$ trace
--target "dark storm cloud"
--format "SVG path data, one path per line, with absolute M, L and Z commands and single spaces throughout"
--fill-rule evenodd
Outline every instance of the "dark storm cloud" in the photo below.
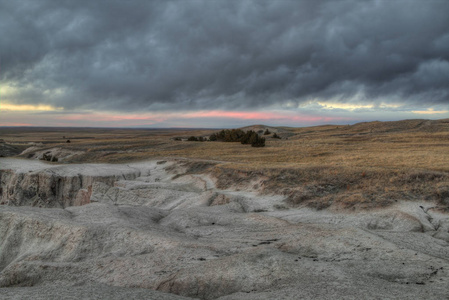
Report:
M 362 95 L 366 102 L 388 101 L 393 99 L 416 104 L 449 104 L 449 1 L 218 1 L 92 1 L 26 0 L 18 1 L 0 0 L 0 25 L 1 81 L 20 89 L 20 94 L 16 98 L 16 103 L 46 103 L 71 109 L 80 108 L 129 110 L 150 109 L 192 109 L 265 107 L 279 103 L 300 103 L 314 99 L 346 102 L 355 95 Z

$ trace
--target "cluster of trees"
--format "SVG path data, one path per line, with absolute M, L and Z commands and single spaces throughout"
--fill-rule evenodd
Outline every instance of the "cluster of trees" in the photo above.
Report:
M 208 138 L 212 141 L 235 142 L 240 142 L 243 137 L 244 137 L 246 133 L 243 130 L 239 129 L 234 129 L 230 130 L 221 130 L 220 132 L 214 133 Z
M 236 142 L 240 142 L 243 144 L 251 144 L 252 147 L 265 147 L 265 138 L 261 137 L 255 132 L 251 130 L 246 132 L 240 129 L 232 129 L 230 130 L 222 130 L 219 132 L 212 134 L 209 138 L 210 141 Z
M 192 136 L 190 137 L 186 140 L 191 141 L 197 141 L 202 142 L 207 141 L 207 138 L 205 138 L 201 136 L 199 137 Z
M 252 130 L 246 131 L 246 132 L 240 129 L 230 129 L 232 130 L 226 129 L 228 130 L 222 130 L 211 135 L 210 135 L 209 139 L 201 136 L 198 137 L 192 136 L 187 139 L 189 141 L 197 141 L 201 142 L 208 141 L 236 142 L 239 142 L 243 144 L 251 144 L 252 147 L 265 147 L 265 138 L 258 135 L 258 133 Z M 260 131 L 260 133 L 265 135 L 269 135 L 272 133 L 267 129 L 264 131 L 266 132 Z M 281 137 L 275 132 L 272 137 L 274 138 L 281 139 Z M 181 138 L 175 138 L 175 140 L 181 140 Z

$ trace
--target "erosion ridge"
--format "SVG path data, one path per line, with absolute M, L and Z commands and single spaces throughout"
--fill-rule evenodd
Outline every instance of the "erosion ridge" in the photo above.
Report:
M 56 165 L 46 164 L 39 161 L 10 159 L 3 159 L 1 164 L 0 183 L 0 203 L 19 206 L 26 205 L 44 207 L 59 207 L 76 206 L 89 203 L 92 192 L 92 187 L 94 183 L 102 183 L 106 185 L 113 185 L 118 179 L 133 179 L 141 175 L 145 170 L 127 165 L 122 166 L 102 165 L 98 164 L 82 165 Z
M 402 201 L 387 208 L 361 212 L 341 212 L 289 206 L 284 195 L 258 195 L 257 188 L 240 190 L 218 188 L 215 178 L 202 172 L 207 164 L 181 164 L 176 161 L 153 161 L 115 165 L 61 165 L 17 159 L 0 159 L 2 194 L 0 210 L 0 291 L 23 298 L 33 292 L 51 297 L 64 294 L 60 289 L 77 292 L 82 287 L 93 290 L 92 298 L 107 298 L 112 293 L 156 300 L 160 296 L 152 291 L 145 294 L 142 289 L 164 292 L 168 300 L 179 296 L 206 299 L 343 298 L 351 294 L 355 298 L 414 298 L 441 299 L 449 294 L 449 228 L 448 215 L 435 210 L 435 203 Z M 35 196 L 48 200 L 34 202 Z

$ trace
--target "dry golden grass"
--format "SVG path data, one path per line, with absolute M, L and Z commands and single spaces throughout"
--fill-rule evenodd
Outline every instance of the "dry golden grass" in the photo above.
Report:
M 434 200 L 449 206 L 449 119 L 432 121 L 422 120 L 410 120 L 395 122 L 374 122 L 343 126 L 330 125 L 304 128 L 269 128 L 284 138 L 280 140 L 268 137 L 266 147 L 254 148 L 239 143 L 175 141 L 173 137 L 206 136 L 215 131 L 208 130 L 174 130 L 108 129 L 43 128 L 39 129 L 0 128 L 0 137 L 10 144 L 24 146 L 25 142 L 42 143 L 38 148 L 45 149 L 59 148 L 84 152 L 71 158 L 69 162 L 100 162 L 117 163 L 150 159 L 179 158 L 214 161 L 214 167 L 209 169 L 219 178 L 219 182 L 223 187 L 232 185 L 232 181 L 251 182 L 256 177 L 265 179 L 261 186 L 266 193 L 282 193 L 288 196 L 292 205 L 305 203 L 320 208 L 341 202 L 343 206 L 373 207 L 404 199 L 412 200 L 417 199 Z M 72 143 L 65 143 L 68 138 Z

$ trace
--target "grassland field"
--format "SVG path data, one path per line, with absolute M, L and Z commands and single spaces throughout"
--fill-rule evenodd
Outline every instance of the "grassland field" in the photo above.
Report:
M 400 200 L 422 200 L 435 201 L 442 210 L 449 210 L 449 119 L 436 120 L 408 120 L 392 122 L 370 122 L 351 125 L 331 125 L 297 128 L 256 125 L 243 128 L 247 130 L 263 131 L 268 128 L 272 133 L 266 136 L 266 147 L 255 148 L 237 143 L 213 142 L 191 142 L 186 140 L 190 135 L 208 137 L 218 129 L 130 129 L 78 128 L 30 128 L 6 127 L 0 128 L 0 137 L 3 147 L 13 147 L 18 157 L 31 159 L 46 151 L 57 151 L 72 154 L 53 163 L 120 163 L 159 159 L 175 159 L 186 165 L 186 172 L 196 173 L 207 172 L 216 176 L 219 187 L 226 188 L 232 186 L 243 189 L 254 189 L 263 194 L 284 194 L 290 206 L 308 206 L 320 209 L 331 207 L 338 209 L 373 209 L 389 205 Z M 273 133 L 277 133 L 282 139 L 272 138 Z

